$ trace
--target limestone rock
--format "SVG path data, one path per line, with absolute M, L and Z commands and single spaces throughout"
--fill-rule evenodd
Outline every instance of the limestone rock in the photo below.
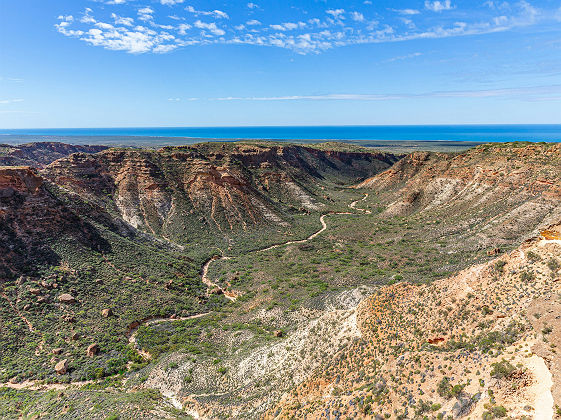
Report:
M 71 304 L 76 303 L 76 299 L 71 295 L 66 293 L 61 295 L 60 295 L 58 299 L 60 303 Z
M 66 374 L 68 370 L 68 361 L 67 359 L 63 359 L 55 365 L 55 371 L 60 375 Z
M 99 353 L 100 349 L 99 345 L 97 344 L 92 344 L 87 348 L 87 352 L 86 352 L 88 357 L 93 357 Z

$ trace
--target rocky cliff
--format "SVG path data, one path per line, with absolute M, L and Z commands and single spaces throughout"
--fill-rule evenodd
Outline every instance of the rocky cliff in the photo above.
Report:
M 62 202 L 49 192 L 41 176 L 32 168 L 24 166 L 22 167 L 0 167 L 0 282 L 23 273 L 32 273 L 35 266 L 47 263 L 55 264 L 60 258 L 49 248 L 49 239 L 62 235 L 73 236 L 77 241 L 90 247 L 99 248 L 104 244 L 90 225 L 84 221 Z

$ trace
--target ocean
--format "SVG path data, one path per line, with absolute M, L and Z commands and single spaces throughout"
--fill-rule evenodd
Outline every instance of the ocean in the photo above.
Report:
M 295 140 L 306 142 L 319 140 L 368 141 L 378 140 L 383 141 L 419 141 L 476 142 L 533 141 L 561 142 L 561 124 L 555 125 L 434 125 L 412 126 L 316 126 L 218 127 L 163 127 L 129 128 L 27 129 L 0 129 L 0 143 L 16 143 L 34 141 L 66 141 L 76 143 L 88 142 L 93 143 L 132 143 L 142 138 L 141 143 L 150 143 L 152 138 L 156 144 L 163 138 L 170 139 L 166 143 L 188 144 L 213 139 L 227 140 L 246 139 L 265 139 L 282 141 Z

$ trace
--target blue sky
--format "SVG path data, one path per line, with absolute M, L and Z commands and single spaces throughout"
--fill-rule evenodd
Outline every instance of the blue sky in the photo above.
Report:
M 391 124 L 546 123 L 561 123 L 561 0 L 496 1 L 470 0 L 345 1 L 341 0 L 294 1 L 286 0 L 223 1 L 157 0 L 0 0 L 0 128 L 63 127 Z

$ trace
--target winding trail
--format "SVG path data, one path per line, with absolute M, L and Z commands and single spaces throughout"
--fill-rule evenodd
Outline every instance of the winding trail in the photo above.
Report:
M 31 333 L 37 332 L 33 326 L 30 321 L 26 318 L 12 302 L 7 295 L 3 292 L 0 295 L 3 298 L 7 301 L 9 305 L 19 318 L 24 322 Z
M 201 271 L 201 279 L 203 283 L 207 286 L 209 290 L 213 288 L 217 289 L 228 299 L 233 302 L 235 302 L 237 298 L 237 294 L 233 292 L 223 288 L 217 284 L 211 281 L 208 276 L 208 271 L 211 264 L 216 261 L 223 260 L 228 260 L 232 257 L 225 256 L 219 257 L 221 256 L 214 256 L 207 260 L 204 264 Z M 209 294 L 207 290 L 207 295 Z
M 534 392 L 534 406 L 535 408 L 534 419 L 550 419 L 554 418 L 554 400 L 551 390 L 553 385 L 552 376 L 543 358 L 536 355 L 533 355 L 528 361 L 527 365 L 532 371 L 535 376 L 536 382 L 532 387 Z
M 206 316 L 211 313 L 209 312 L 185 317 L 176 317 L 172 318 L 156 317 L 147 319 L 141 322 L 135 327 L 130 330 L 128 334 L 128 341 L 137 351 L 141 355 L 148 360 L 152 358 L 151 354 L 139 348 L 136 338 L 139 328 L 144 325 L 151 325 L 161 323 L 179 321 L 183 321 L 200 318 Z
M 238 296 L 235 292 L 225 289 L 210 280 L 208 276 L 209 269 L 211 264 L 217 261 L 229 260 L 233 257 L 227 256 L 213 256 L 204 263 L 201 272 L 201 280 L 209 289 L 214 288 L 218 289 L 226 298 L 233 302 L 235 302 Z M 321 224 L 321 228 L 317 231 L 304 239 L 288 241 L 252 251 L 252 253 L 256 253 L 263 252 L 294 244 L 302 244 L 314 239 L 324 232 L 327 228 L 327 224 L 325 218 L 330 215 L 349 215 L 357 213 L 345 212 L 329 212 L 331 213 L 322 214 L 319 220 Z M 356 207 L 357 203 L 364 201 L 368 198 L 369 194 L 365 193 L 365 196 L 361 199 L 354 201 L 348 205 L 349 208 L 363 212 L 365 214 L 370 214 L 373 213 L 369 210 Z
M 144 325 L 151 325 L 161 323 L 187 320 L 200 318 L 209 315 L 209 312 L 186 317 L 169 318 L 159 317 L 151 317 L 143 320 L 133 327 L 129 329 L 127 336 L 129 342 L 141 356 L 148 360 L 152 358 L 151 354 L 139 348 L 136 338 L 139 328 Z M 44 384 L 40 381 L 27 381 L 20 383 L 0 383 L 0 388 L 5 387 L 15 389 L 22 389 L 43 391 L 56 390 L 65 390 L 74 387 L 78 387 L 93 383 L 93 379 L 86 381 L 79 381 L 67 383 Z M 235 302 L 238 296 L 235 292 L 223 288 L 209 279 L 208 274 L 210 266 L 213 262 L 232 259 L 228 256 L 213 256 L 204 263 L 201 270 L 201 280 L 209 289 L 216 288 L 230 301 Z M 349 215 L 358 213 L 344 212 L 332 212 L 321 215 L 319 220 L 321 224 L 321 228 L 306 238 L 301 240 L 288 241 L 253 251 L 253 253 L 263 252 L 294 244 L 300 244 L 305 243 L 314 239 L 327 230 L 326 217 L 330 215 Z M 175 394 L 167 392 L 164 396 L 178 409 L 182 409 L 183 404 L 178 400 Z M 368 197 L 367 193 L 363 198 L 352 202 L 348 207 L 354 210 L 362 211 L 365 214 L 371 214 L 370 210 L 359 208 L 355 206 L 361 201 L 365 201 Z M 17 313 L 24 321 L 31 332 L 35 331 L 30 322 L 22 315 L 16 309 L 6 295 L 2 293 L 0 296 L 7 300 Z M 106 263 L 119 272 L 121 271 L 105 258 Z M 143 279 L 148 283 L 148 280 Z
M 19 383 L 14 383 L 8 382 L 4 383 L 0 383 L 0 388 L 4 387 L 19 390 L 25 389 L 26 390 L 46 391 L 55 390 L 65 390 L 74 387 L 79 387 L 93 383 L 95 380 L 77 381 L 69 383 L 59 383 L 45 384 L 40 381 L 28 381 L 30 380 Z M 130 330 L 128 334 L 128 341 L 142 357 L 148 360 L 152 358 L 151 354 L 139 348 L 136 338 L 139 328 L 144 325 L 149 325 L 168 322 L 181 321 L 200 318 L 208 315 L 211 313 L 209 312 L 186 317 L 171 318 L 157 317 L 146 319 Z
M 362 199 L 354 201 L 349 205 L 349 208 L 360 211 L 364 212 L 366 214 L 371 214 L 372 212 L 370 210 L 356 207 L 357 203 L 361 202 L 359 201 L 364 201 L 368 198 L 369 194 L 367 193 L 365 193 L 365 197 L 362 198 Z

